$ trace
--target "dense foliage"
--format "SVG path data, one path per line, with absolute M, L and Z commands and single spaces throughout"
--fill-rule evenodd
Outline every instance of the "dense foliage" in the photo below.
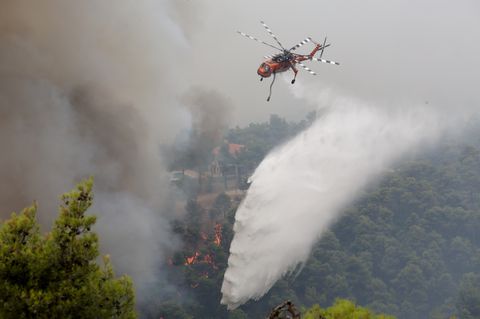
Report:
M 85 215 L 92 202 L 92 179 L 78 185 L 76 189 L 62 196 L 63 203 L 60 207 L 60 214 L 51 232 L 45 236 L 41 236 L 36 218 L 37 204 L 25 209 L 20 215 L 15 214 L 1 226 L 0 233 L 0 318 L 135 318 L 133 285 L 131 280 L 125 276 L 116 279 L 107 255 L 104 259 L 104 267 L 99 267 L 95 261 L 98 256 L 98 237 L 90 230 L 97 218 Z
M 309 309 L 305 311 L 302 317 L 304 319 L 364 319 L 394 319 L 394 317 L 381 314 L 374 314 L 371 310 L 364 307 L 358 306 L 349 300 L 337 299 L 334 305 L 325 309 L 323 309 L 317 304 L 313 306 Z
M 271 149 L 291 138 L 301 131 L 308 127 L 315 119 L 318 113 L 312 112 L 307 115 L 305 119 L 297 123 L 294 122 L 290 123 L 277 115 L 271 115 L 268 122 L 260 123 L 252 123 L 244 128 L 237 127 L 226 133 L 226 139 L 230 142 L 245 145 L 246 147 L 239 155 L 237 161 L 246 167 L 256 167 L 263 159 Z
M 381 183 L 367 192 L 361 200 L 348 210 L 346 214 L 321 241 L 314 250 L 312 258 L 300 276 L 293 285 L 304 292 L 299 294 L 308 302 L 318 301 L 328 303 L 337 297 L 349 297 L 376 310 L 394 314 L 401 318 L 445 318 L 449 315 L 467 313 L 473 318 L 480 314 L 473 301 L 478 294 L 480 286 L 465 278 L 475 277 L 480 269 L 480 239 L 477 231 L 480 226 L 480 210 L 478 192 L 480 188 L 480 152 L 476 147 L 468 146 L 452 147 L 446 145 L 429 156 L 405 163 L 387 175 Z M 471 318 L 463 314 L 460 318 Z
M 391 314 L 401 318 L 480 318 L 480 192 L 480 142 L 476 137 L 480 129 L 474 127 L 469 130 L 469 137 L 445 140 L 434 148 L 406 159 L 399 165 L 388 169 L 381 181 L 367 189 L 361 197 L 344 212 L 343 216 L 322 238 L 314 248 L 310 259 L 297 277 L 280 280 L 271 291 L 258 302 L 249 302 L 234 313 L 227 313 L 224 307 L 219 305 L 219 292 L 232 232 L 233 215 L 238 202 L 232 202 L 231 207 L 214 208 L 214 213 L 207 211 L 194 201 L 188 205 L 189 215 L 185 220 L 178 221 L 176 230 L 186 241 L 185 251 L 179 252 L 172 268 L 185 274 L 177 277 L 179 282 L 183 280 L 183 295 L 188 297 L 181 307 L 186 313 L 185 318 L 262 318 L 276 305 L 287 299 L 294 301 L 297 306 L 319 305 L 328 308 L 338 298 L 346 298 L 379 313 Z M 246 150 L 235 159 L 242 165 L 258 164 L 268 151 L 311 123 L 311 119 L 293 124 L 273 115 L 269 122 L 231 130 L 227 135 L 229 141 L 246 145 Z M 202 243 L 202 230 L 212 230 L 215 222 L 223 224 L 224 240 L 220 247 Z M 215 270 L 204 260 L 191 266 L 184 261 L 198 249 L 204 254 L 210 254 L 217 262 Z

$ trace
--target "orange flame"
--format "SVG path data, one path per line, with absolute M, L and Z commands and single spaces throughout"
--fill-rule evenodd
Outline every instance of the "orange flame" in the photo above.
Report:
M 209 255 L 205 255 L 204 260 L 206 263 L 211 264 L 213 263 L 213 258 L 208 254 Z
M 214 243 L 218 246 L 222 245 L 221 244 L 222 238 L 222 225 L 217 223 L 215 226 L 215 234 Z
M 218 269 L 218 267 L 215 263 L 214 258 L 209 254 L 208 254 L 204 256 L 203 261 L 211 266 L 212 266 L 213 269 Z
M 200 254 L 199 252 L 195 252 L 194 256 L 188 257 L 186 259 L 185 265 L 191 265 L 198 261 L 197 260 Z

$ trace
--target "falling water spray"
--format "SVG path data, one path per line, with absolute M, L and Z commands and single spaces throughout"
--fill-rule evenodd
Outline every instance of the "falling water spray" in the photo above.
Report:
M 230 256 L 222 287 L 222 303 L 233 309 L 251 299 L 259 299 L 282 277 L 306 261 L 313 246 L 325 230 L 358 195 L 360 191 L 405 154 L 423 144 L 434 140 L 440 129 L 438 116 L 427 108 L 421 107 L 385 110 L 349 100 L 342 100 L 335 103 L 309 128 L 287 143 L 271 152 L 259 166 L 251 178 L 252 184 L 245 199 L 236 213 L 234 229 L 235 234 L 230 249 Z

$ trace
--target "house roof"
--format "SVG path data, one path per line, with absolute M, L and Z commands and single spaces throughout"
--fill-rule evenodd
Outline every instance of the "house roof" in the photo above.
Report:
M 239 144 L 229 143 L 228 146 L 229 155 L 236 156 L 241 152 L 241 150 L 245 148 L 245 145 Z M 212 152 L 215 156 L 219 156 L 220 154 L 220 146 L 218 146 L 214 148 Z
M 228 144 L 229 152 L 232 155 L 236 155 L 246 146 L 241 144 L 236 144 L 230 143 L 232 144 Z

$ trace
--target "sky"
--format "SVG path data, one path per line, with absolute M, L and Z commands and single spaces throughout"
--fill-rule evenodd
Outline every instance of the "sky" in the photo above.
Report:
M 194 8 L 197 12 L 192 29 L 185 28 L 192 45 L 189 51 L 193 60 L 190 81 L 214 88 L 234 102 L 233 124 L 243 124 L 268 118 L 269 114 L 276 113 L 291 119 L 298 119 L 314 107 L 302 99 L 296 99 L 289 81 L 293 75 L 288 71 L 285 81 L 279 81 L 275 85 L 271 103 L 266 102 L 270 80 L 260 82 L 256 71 L 264 55 L 272 54 L 275 50 L 241 36 L 235 32 L 239 30 L 271 43 L 275 43 L 265 31 L 259 21 L 265 21 L 285 46 L 292 46 L 308 36 L 320 42 L 326 36 L 332 45 L 325 50 L 324 58 L 340 62 L 340 66 L 310 62 L 309 66 L 319 75 L 313 76 L 301 70 L 295 87 L 305 86 L 311 91 L 322 91 L 331 96 L 348 96 L 381 103 L 384 108 L 407 102 L 435 104 L 439 107 L 453 107 L 478 104 L 479 100 L 476 87 L 479 82 L 480 56 L 480 3 L 466 0 L 453 2 L 425 0 L 413 2 L 392 0 L 346 1 L 319 1 L 301 0 L 294 3 L 285 1 L 227 1 L 205 0 L 196 2 L 184 0 L 182 8 Z M 307 44 L 298 51 L 306 53 L 314 46 Z

